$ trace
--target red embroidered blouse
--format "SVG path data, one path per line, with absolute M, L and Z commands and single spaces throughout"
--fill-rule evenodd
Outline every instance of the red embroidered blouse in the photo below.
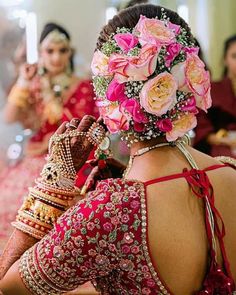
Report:
M 146 192 L 146 187 L 153 183 L 184 177 L 198 198 L 202 198 L 206 206 L 210 205 L 215 228 L 215 233 L 218 237 L 224 261 L 225 274 L 217 263 L 214 248 L 212 244 L 212 233 L 208 213 L 206 209 L 206 229 L 210 247 L 211 264 L 207 274 L 201 291 L 195 294 L 226 295 L 235 293 L 235 285 L 231 275 L 230 269 L 223 242 L 224 228 L 219 226 L 219 221 L 223 222 L 214 204 L 214 193 L 208 178 L 206 171 L 225 167 L 225 165 L 216 165 L 203 170 L 185 170 L 181 173 L 157 179 L 143 183 L 135 181 L 119 179 L 109 179 L 98 184 L 96 190 L 90 193 L 88 197 L 70 209 L 60 218 L 51 232 L 21 257 L 20 272 L 23 282 L 33 294 L 59 294 L 74 289 L 79 285 L 92 280 L 97 289 L 103 294 L 130 294 L 134 295 L 143 294 L 173 294 L 166 285 L 152 261 L 148 245 L 147 229 Z

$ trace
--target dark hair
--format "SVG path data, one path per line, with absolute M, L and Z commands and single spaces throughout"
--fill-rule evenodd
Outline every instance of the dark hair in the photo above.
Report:
M 192 42 L 194 42 L 194 40 L 189 27 L 185 21 L 175 12 L 171 10 L 167 9 L 163 7 L 150 4 L 142 4 L 136 5 L 122 10 L 109 21 L 107 25 L 104 26 L 98 38 L 97 43 L 97 49 L 101 49 L 103 43 L 107 42 L 111 34 L 116 32 L 117 27 L 122 27 L 133 28 L 138 22 L 141 14 L 149 18 L 161 17 L 162 11 L 163 8 L 167 16 L 172 23 L 179 25 L 187 31 L 187 35 Z
M 45 25 L 42 31 L 40 36 L 39 43 L 41 44 L 43 41 L 52 31 L 57 30 L 61 33 L 65 35 L 68 40 L 70 41 L 71 39 L 70 35 L 66 29 L 60 25 L 56 24 L 57 23 L 50 22 Z M 72 73 L 74 70 L 74 62 L 73 60 L 74 52 L 72 49 L 72 53 L 70 59 L 70 66 Z
M 59 25 L 55 23 L 51 22 L 49 23 L 47 23 L 44 27 L 41 33 L 39 42 L 42 43 L 42 41 L 46 38 L 48 34 L 55 30 L 57 30 L 61 33 L 65 35 L 68 40 L 70 41 L 70 35 L 67 31 L 66 29 Z
M 223 57 L 224 59 L 226 56 L 230 46 L 234 43 L 236 42 L 236 35 L 234 35 L 225 40 L 224 46 Z M 223 75 L 221 76 L 226 77 L 228 73 L 228 69 L 227 66 L 224 66 Z
M 148 3 L 148 0 L 132 0 L 128 1 L 125 5 L 119 5 L 118 10 L 119 12 L 121 9 L 125 9 L 131 7 L 135 5 L 143 4 L 144 3 Z

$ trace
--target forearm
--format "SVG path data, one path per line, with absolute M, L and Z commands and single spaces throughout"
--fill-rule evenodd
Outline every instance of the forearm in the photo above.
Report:
M 4 295 L 28 295 L 33 294 L 28 291 L 28 290 L 21 279 L 19 271 L 19 261 L 16 261 L 9 270 L 4 278 L 0 282 L 0 295 L 2 290 Z
M 1 256 L 0 257 L 0 279 L 2 279 L 8 270 L 14 263 L 14 262 L 18 260 L 23 253 L 38 241 L 37 239 L 17 229 L 15 229 L 10 238 Z

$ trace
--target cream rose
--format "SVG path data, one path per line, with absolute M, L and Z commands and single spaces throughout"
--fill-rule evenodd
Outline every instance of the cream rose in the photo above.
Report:
M 166 138 L 169 142 L 177 140 L 177 139 L 182 137 L 189 131 L 196 127 L 197 123 L 197 121 L 195 116 L 193 113 L 190 113 L 186 114 L 182 114 L 180 118 L 172 122 L 173 124 L 172 130 L 166 133 Z
M 159 116 L 165 114 L 168 110 L 172 108 L 176 102 L 176 97 L 177 83 L 172 75 L 167 72 L 165 72 L 158 75 L 154 78 L 145 83 L 140 93 L 140 103 L 143 108 L 149 113 Z
M 157 62 L 157 57 L 159 49 L 157 46 L 151 45 L 145 45 L 141 50 L 138 56 L 132 56 L 132 57 L 120 54 L 114 54 L 110 57 L 109 62 L 109 70 L 110 74 L 114 74 L 115 79 L 120 83 L 123 83 L 127 81 L 140 81 L 147 80 L 148 76 L 152 75 L 155 70 Z
M 168 45 L 171 43 L 175 42 L 175 35 L 174 31 L 170 27 L 165 25 L 164 21 L 159 20 L 154 18 L 151 19 L 141 15 L 139 21 L 136 26 L 135 28 L 135 32 L 138 36 L 139 38 L 139 42 L 143 45 L 148 44 L 152 44 L 157 46 L 162 45 Z
M 93 75 L 107 76 L 109 74 L 108 71 L 108 63 L 109 57 L 108 57 L 100 51 L 98 49 L 94 54 L 91 65 L 91 67 Z
M 101 114 L 105 124 L 110 132 L 112 133 L 116 133 L 120 131 L 127 131 L 129 128 L 129 119 L 127 115 L 121 111 L 119 106 L 117 103 L 113 103 L 109 105 L 102 109 L 100 107 L 100 114 Z
M 192 92 L 196 99 L 197 107 L 202 109 L 205 111 L 209 108 L 211 104 L 210 91 L 210 79 L 209 72 L 205 70 L 205 65 L 196 54 L 188 54 L 187 52 L 187 57 L 185 61 L 176 65 L 172 68 L 171 72 L 174 76 L 178 82 L 178 89 L 187 92 Z

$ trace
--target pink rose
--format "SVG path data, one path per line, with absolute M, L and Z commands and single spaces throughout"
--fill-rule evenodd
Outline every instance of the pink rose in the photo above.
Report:
M 181 110 L 184 111 L 189 112 L 195 114 L 199 113 L 198 112 L 197 108 L 196 107 L 196 100 L 194 96 L 190 96 L 192 97 L 188 98 L 186 102 L 181 106 Z
M 171 120 L 168 118 L 164 119 L 162 119 L 157 121 L 156 124 L 156 125 L 160 131 L 164 132 L 168 132 L 172 130 L 173 126 Z
M 210 87 L 210 77 L 209 72 L 205 70 L 205 65 L 196 54 L 187 54 L 187 57 L 185 61 L 176 65 L 172 68 L 171 72 L 174 76 L 178 82 L 178 89 L 187 92 L 192 92 L 196 98 L 197 106 L 205 111 L 207 110 L 206 106 L 210 105 L 210 98 L 208 94 Z M 202 100 L 205 100 L 206 103 L 203 103 Z
M 167 24 L 168 28 L 174 32 L 176 36 L 177 35 L 179 34 L 181 30 L 181 26 L 179 25 L 174 24 L 169 21 Z
M 140 104 L 138 103 L 136 99 L 133 98 L 125 100 L 121 105 L 121 108 L 125 109 L 125 110 L 131 114 L 132 118 L 135 122 L 142 123 L 147 123 L 148 121 L 147 117 L 141 109 Z
M 142 123 L 134 122 L 133 128 L 134 126 L 134 131 L 139 132 L 143 132 L 146 128 L 144 123 Z
M 183 50 L 187 53 L 191 54 L 195 54 L 198 55 L 199 51 L 199 47 L 183 47 Z
M 138 38 L 132 34 L 130 33 L 119 33 L 115 35 L 114 38 L 119 47 L 126 53 L 131 49 L 135 47 L 138 43 Z
M 196 103 L 198 107 L 206 112 L 211 106 L 212 105 L 212 101 L 210 91 L 210 87 L 209 89 L 205 95 L 203 96 L 201 96 L 195 95 Z
M 164 45 L 168 45 L 171 43 L 175 42 L 175 34 L 172 29 L 165 25 L 165 22 L 154 18 L 148 18 L 142 15 L 141 15 L 139 20 L 135 28 L 135 33 L 138 35 L 139 41 L 142 45 L 149 44 L 155 45 L 157 46 Z
M 148 77 L 153 74 L 156 68 L 158 51 L 158 47 L 151 45 L 145 45 L 141 50 L 138 56 L 124 56 L 120 54 L 114 54 L 110 56 L 109 63 L 109 73 L 114 74 L 114 78 L 120 83 L 128 81 L 140 81 L 147 80 Z
M 143 108 L 149 113 L 153 114 L 157 116 L 160 116 L 164 114 L 173 107 L 176 102 L 176 96 L 177 84 L 174 78 L 174 76 L 167 72 L 164 72 L 151 79 L 145 83 L 140 93 L 140 103 Z
M 123 113 L 120 110 L 119 106 L 114 104 L 115 105 L 111 104 L 113 105 L 106 106 L 102 111 L 100 107 L 100 114 L 102 115 L 104 122 L 111 133 L 116 133 L 120 131 L 127 131 L 129 128 L 129 120 L 127 116 Z
M 167 46 L 167 53 L 166 57 L 165 62 L 166 67 L 170 67 L 171 64 L 178 55 L 180 52 L 182 48 L 182 45 L 178 43 L 174 43 Z
M 104 54 L 100 51 L 98 50 L 94 53 L 91 65 L 91 67 L 93 75 L 96 75 L 105 76 L 109 75 L 108 70 L 108 62 L 109 58 Z
M 173 122 L 173 126 L 172 130 L 166 133 L 166 138 L 169 142 L 177 140 L 177 139 L 182 137 L 189 131 L 195 128 L 197 124 L 197 121 L 195 115 L 191 113 L 187 113 L 189 114 L 182 114 L 182 116 L 178 119 L 174 121 Z
M 106 94 L 106 98 L 110 101 L 118 101 L 120 102 L 126 100 L 124 99 L 128 99 L 126 95 L 124 94 L 125 90 L 125 85 L 123 82 L 122 84 L 118 83 L 114 78 L 110 84 L 109 85 Z

